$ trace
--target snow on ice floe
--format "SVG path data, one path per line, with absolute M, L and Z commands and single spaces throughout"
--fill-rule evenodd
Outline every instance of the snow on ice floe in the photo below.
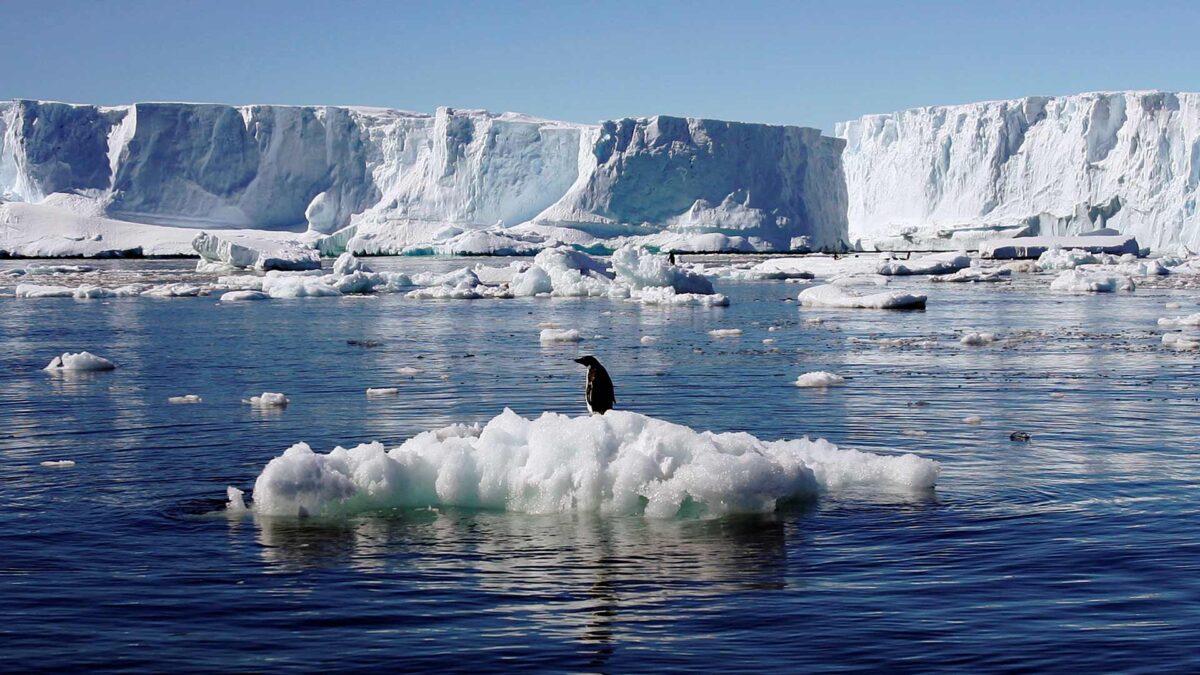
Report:
M 270 299 L 271 296 L 263 292 L 254 290 L 241 290 L 239 291 L 233 291 L 222 294 L 218 301 L 221 303 L 230 303 L 265 300 Z
M 892 260 L 880 264 L 876 271 L 879 275 L 891 276 L 914 275 L 939 275 L 957 272 L 971 265 L 971 258 L 964 252 L 949 252 L 932 254 L 909 260 Z
M 255 407 L 261 407 L 265 408 L 276 407 L 284 407 L 288 405 L 290 401 L 284 394 L 280 393 L 265 392 L 258 396 L 254 396 L 247 400 L 243 400 L 243 402 Z
M 1007 282 L 1011 280 L 1011 270 L 1003 268 L 987 269 L 976 267 L 962 269 L 951 274 L 930 276 L 929 280 L 933 282 L 956 283 L 988 283 Z
M 574 418 L 550 412 L 529 420 L 507 409 L 483 426 L 455 425 L 421 433 L 390 451 L 377 442 L 320 454 L 299 442 L 268 463 L 254 483 L 252 511 L 262 516 L 345 515 L 396 507 L 459 506 L 533 513 L 584 512 L 639 514 L 652 518 L 684 516 L 714 517 L 737 512 L 771 512 L 782 502 L 815 498 L 821 492 L 856 487 L 888 492 L 933 489 L 939 473 L 938 463 L 912 455 L 886 456 L 842 449 L 822 439 L 764 441 L 745 433 L 698 432 L 690 428 L 624 410 Z
M 171 404 L 197 404 L 202 402 L 203 400 L 199 395 L 191 394 L 168 397 L 167 401 Z
M 64 353 L 60 356 L 54 357 L 44 369 L 48 371 L 104 371 L 116 369 L 116 365 L 109 360 L 86 351 L 76 353 Z
M 208 263 L 235 269 L 274 270 L 300 270 L 321 269 L 320 252 L 302 242 L 251 237 L 243 235 L 223 233 L 219 236 L 208 232 L 201 232 L 192 241 L 193 249 Z
M 913 294 L 897 291 L 865 295 L 856 295 L 836 285 L 827 284 L 808 288 L 799 294 L 798 299 L 802 306 L 818 308 L 904 309 L 922 309 L 926 307 L 927 296 L 920 294 Z
M 1135 290 L 1136 285 L 1132 279 L 1126 276 L 1101 272 L 1084 271 L 1077 269 L 1071 269 L 1061 273 L 1050 285 L 1050 289 L 1054 291 L 1076 293 L 1130 291 Z
M 584 339 L 581 334 L 577 329 L 542 329 L 539 338 L 541 343 L 566 343 L 579 342 Z
M 825 388 L 831 386 L 844 384 L 845 377 L 826 371 L 814 371 L 800 375 L 794 383 L 794 386 L 808 388 Z

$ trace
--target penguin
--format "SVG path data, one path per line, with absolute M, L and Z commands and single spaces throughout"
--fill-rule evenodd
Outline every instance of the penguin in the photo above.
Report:
M 675 254 L 672 250 L 668 256 L 668 263 L 671 265 L 675 265 L 677 264 Z
M 575 359 L 575 362 L 588 367 L 585 397 L 589 412 L 596 414 L 603 414 L 614 407 L 616 402 L 613 383 L 605 369 L 594 356 L 588 355 Z

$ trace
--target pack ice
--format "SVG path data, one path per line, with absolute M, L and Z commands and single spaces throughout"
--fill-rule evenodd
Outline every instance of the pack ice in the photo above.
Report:
M 745 433 L 700 432 L 681 425 L 627 411 L 612 411 L 602 416 L 569 417 L 551 412 L 530 420 L 507 409 L 483 426 L 455 425 L 419 434 L 391 451 L 378 442 L 321 454 L 300 442 L 269 462 L 253 484 L 253 510 L 262 516 L 343 515 L 388 508 L 445 505 L 535 513 L 598 512 L 664 518 L 679 516 L 713 517 L 736 512 L 769 512 L 785 501 L 809 499 L 822 492 L 851 487 L 880 491 L 916 491 L 932 489 L 940 472 L 937 462 L 912 455 L 886 456 L 841 449 L 822 439 L 764 441 Z
M 296 268 L 296 242 L 326 253 L 528 253 L 556 243 L 616 249 L 627 240 L 681 250 L 785 250 L 842 246 L 845 240 L 846 193 L 840 158 L 844 143 L 815 129 L 660 116 L 581 125 L 485 111 L 439 108 L 433 115 L 373 108 L 147 103 L 111 107 L 19 100 L 0 104 L 0 221 L 7 225 L 6 251 L 24 255 L 116 254 L 136 246 L 145 254 L 192 253 L 191 242 L 204 232 L 195 249 L 210 260 L 239 267 Z

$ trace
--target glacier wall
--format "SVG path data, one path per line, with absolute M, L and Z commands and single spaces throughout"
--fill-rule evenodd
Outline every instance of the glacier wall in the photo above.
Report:
M 795 245 L 835 248 L 846 242 L 846 194 L 840 159 L 843 143 L 812 129 L 660 117 L 581 125 L 483 111 L 439 108 L 434 115 L 368 108 L 151 103 L 109 107 L 20 100 L 0 104 L 0 200 L 82 210 L 89 217 L 169 227 L 252 230 L 329 236 L 328 241 L 372 241 L 369 252 L 399 252 L 418 243 L 483 229 L 497 231 L 519 225 L 571 229 L 595 237 L 663 233 L 736 235 L 757 249 L 785 250 Z M 9 228 L 21 228 L 20 212 L 10 209 L 3 220 Z
M 971 232 L 1003 231 L 1066 236 L 1106 226 L 1137 237 L 1142 245 L 1160 249 L 1182 244 L 1200 249 L 1200 218 L 1197 214 L 1197 186 L 1200 181 L 1200 94 L 1156 92 L 1092 93 L 1059 97 L 1037 97 L 961 105 L 928 107 L 881 115 L 870 115 L 837 125 L 835 134 L 848 142 L 843 158 L 849 195 L 848 215 L 851 240 L 884 241 L 906 238 L 921 246 Z

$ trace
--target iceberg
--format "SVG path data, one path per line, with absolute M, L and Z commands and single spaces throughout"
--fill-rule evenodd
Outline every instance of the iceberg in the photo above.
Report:
M 111 361 L 86 351 L 76 353 L 64 353 L 60 356 L 55 357 L 43 370 L 50 371 L 103 371 L 114 370 L 117 366 Z
M 1085 93 L 1071 96 L 1040 96 L 959 105 L 931 106 L 887 114 L 874 114 L 838 124 L 834 134 L 847 142 L 843 158 L 848 191 L 848 224 L 850 240 L 883 249 L 897 246 L 947 250 L 976 247 L 984 240 L 1024 235 L 1053 237 L 1075 235 L 1107 228 L 1159 251 L 1179 244 L 1200 247 L 1200 211 L 1195 208 L 1198 187 L 1196 147 L 1200 141 L 1200 94 L 1151 91 Z
M 268 462 L 254 483 L 252 511 L 263 516 L 344 516 L 382 509 L 442 505 L 536 513 L 583 512 L 638 514 L 648 518 L 713 517 L 742 512 L 771 512 L 784 502 L 812 499 L 823 492 L 857 487 L 880 491 L 921 491 L 933 489 L 939 473 L 938 463 L 912 455 L 887 456 L 841 449 L 825 440 L 761 440 L 747 433 L 708 433 L 633 412 L 615 410 L 603 415 L 570 417 L 549 412 L 530 420 L 507 409 L 483 426 L 454 425 L 422 433 L 389 450 L 377 442 L 320 454 L 300 442 Z
M 844 143 L 815 129 L 664 116 L 619 119 L 592 125 L 543 120 L 519 114 L 443 107 L 430 114 L 361 107 L 142 103 L 108 107 L 15 99 L 0 104 L 0 217 L 12 233 L 3 246 L 16 255 L 152 255 L 192 253 L 190 242 L 202 232 L 227 242 L 236 234 L 255 241 L 231 241 L 264 255 L 226 249 L 207 241 L 196 247 L 210 260 L 263 269 L 296 269 L 297 257 L 270 255 L 271 242 L 299 243 L 326 254 L 530 254 L 551 245 L 597 245 L 611 252 L 626 242 L 673 250 L 745 250 L 840 249 L 846 246 L 846 190 L 841 161 Z

